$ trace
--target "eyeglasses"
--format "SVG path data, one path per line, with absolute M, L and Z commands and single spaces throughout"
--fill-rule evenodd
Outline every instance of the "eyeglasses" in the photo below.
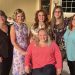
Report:
M 61 11 L 55 11 L 55 13 L 61 13 Z

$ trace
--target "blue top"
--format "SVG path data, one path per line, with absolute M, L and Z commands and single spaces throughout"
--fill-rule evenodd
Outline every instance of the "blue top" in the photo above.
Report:
M 66 51 L 68 60 L 73 61 L 75 61 L 75 29 L 71 31 L 72 30 L 67 29 L 64 35 L 65 44 L 66 48 Z

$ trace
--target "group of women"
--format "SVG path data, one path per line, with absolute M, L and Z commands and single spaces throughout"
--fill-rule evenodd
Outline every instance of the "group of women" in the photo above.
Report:
M 51 21 L 49 22 L 46 12 L 43 10 L 38 10 L 35 15 L 35 22 L 31 27 L 30 32 L 28 32 L 28 28 L 26 24 L 24 23 L 25 21 L 25 14 L 23 10 L 21 9 L 16 9 L 14 13 L 14 21 L 13 25 L 9 26 L 7 21 L 7 17 L 4 11 L 0 10 L 0 67 L 1 73 L 0 75 L 9 75 L 9 73 L 12 65 L 12 74 L 15 75 L 25 75 L 29 74 L 34 75 L 60 75 L 62 73 L 63 63 L 64 60 L 67 54 L 68 67 L 69 66 L 70 71 L 70 75 L 75 75 L 75 58 L 74 54 L 75 52 L 74 48 L 75 42 L 75 38 L 74 34 L 75 30 L 75 15 L 73 15 L 71 20 L 70 23 L 66 20 L 64 20 L 62 7 L 60 6 L 56 6 L 53 11 L 53 15 Z

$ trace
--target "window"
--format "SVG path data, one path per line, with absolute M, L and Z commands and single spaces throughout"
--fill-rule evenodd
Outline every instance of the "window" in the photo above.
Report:
M 50 0 L 41 0 L 41 8 L 47 12 L 47 14 L 49 14 L 50 4 Z
M 75 12 L 75 0 L 62 0 L 62 7 L 64 12 Z

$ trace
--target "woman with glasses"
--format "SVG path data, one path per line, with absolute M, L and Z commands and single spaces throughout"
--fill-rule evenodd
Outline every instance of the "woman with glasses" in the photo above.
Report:
M 65 59 L 66 56 L 64 43 L 63 36 L 66 30 L 68 23 L 68 21 L 66 20 L 64 20 L 62 7 L 60 6 L 56 6 L 53 11 L 52 19 L 51 20 L 50 24 L 54 34 L 54 38 L 56 42 L 60 48 L 60 50 L 62 54 L 63 59 Z

